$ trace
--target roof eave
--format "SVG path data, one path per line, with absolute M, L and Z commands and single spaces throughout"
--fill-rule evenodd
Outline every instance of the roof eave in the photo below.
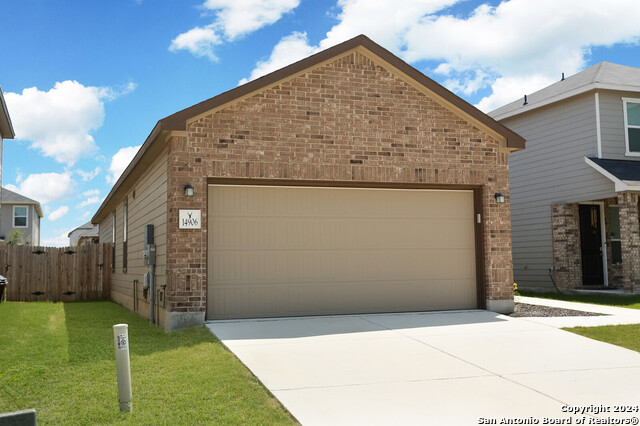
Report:
M 0 88 L 0 136 L 4 139 L 14 139 L 15 133 L 12 124 L 5 101 L 1 87 Z
M 105 215 L 107 207 L 114 196 L 126 180 L 133 169 L 135 169 L 145 153 L 149 150 L 150 146 L 154 143 L 163 130 L 163 125 L 162 120 L 157 122 L 153 129 L 132 160 L 116 182 L 92 218 L 91 223 L 95 225 L 100 223 L 103 219 Z
M 492 117 L 496 120 L 499 121 L 525 113 L 551 104 L 595 90 L 606 90 L 632 92 L 640 92 L 640 86 L 619 85 L 615 84 L 594 82 L 556 96 L 539 101 L 534 103 L 530 103 L 515 110 L 506 112 Z

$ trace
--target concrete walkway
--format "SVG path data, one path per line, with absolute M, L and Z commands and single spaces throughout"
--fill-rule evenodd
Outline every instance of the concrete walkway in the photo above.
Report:
M 585 327 L 590 327 L 607 325 L 640 324 L 640 310 L 601 305 L 561 301 L 557 300 L 530 297 L 516 296 L 514 301 L 529 304 L 538 305 L 605 314 L 601 316 L 550 317 L 545 317 L 519 318 L 525 320 L 560 328 L 576 327 L 580 326 Z
M 341 316 L 210 322 L 206 325 L 262 382 L 303 425 L 350 424 L 382 425 L 395 424 L 466 425 L 500 423 L 501 419 L 537 419 L 541 425 L 546 417 L 575 423 L 584 417 L 640 417 L 639 413 L 594 413 L 593 407 L 585 414 L 571 415 L 564 406 L 579 407 L 604 406 L 613 410 L 615 405 L 640 405 L 640 353 L 589 339 L 530 319 L 512 318 L 486 311 L 473 310 L 452 312 Z

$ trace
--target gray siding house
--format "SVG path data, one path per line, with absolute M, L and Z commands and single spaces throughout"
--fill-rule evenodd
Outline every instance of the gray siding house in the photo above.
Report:
M 0 238 L 5 239 L 12 231 L 17 230 L 21 232 L 22 236 L 22 243 L 35 246 L 40 245 L 40 221 L 43 216 L 43 212 L 39 202 L 23 196 L 5 188 L 2 188 L 0 214 Z
M 1 87 L 0 88 L 0 201 L 2 198 L 2 173 L 3 151 L 3 139 L 12 139 L 15 137 L 15 133 L 13 129 L 10 117 L 6 106 Z M 0 231 L 2 228 L 2 208 L 0 205 Z M 2 237 L 0 235 L 0 242 L 2 241 Z
M 510 201 L 511 205 L 514 279 L 521 288 L 552 288 L 552 278 L 559 288 L 571 289 L 592 288 L 623 288 L 629 292 L 640 292 L 640 235 L 638 209 L 640 190 L 640 69 L 603 62 L 489 113 L 492 117 L 527 139 L 527 150 L 510 153 Z
M 92 244 L 99 242 L 99 226 L 91 224 L 91 222 L 88 222 L 80 226 L 69 232 L 68 236 L 70 240 L 70 246 L 78 246 Z

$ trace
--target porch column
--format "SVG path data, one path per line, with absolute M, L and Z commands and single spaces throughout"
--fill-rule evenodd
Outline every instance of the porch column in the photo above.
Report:
M 577 203 L 551 205 L 554 277 L 557 287 L 564 289 L 573 289 L 582 285 L 581 251 L 580 240 L 579 208 Z
M 638 206 L 639 204 L 638 192 L 619 192 L 618 197 L 621 241 L 623 284 L 625 292 L 640 292 L 640 227 Z

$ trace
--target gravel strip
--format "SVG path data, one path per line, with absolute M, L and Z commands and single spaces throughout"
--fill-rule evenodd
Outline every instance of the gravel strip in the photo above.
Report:
M 606 314 L 604 314 L 559 308 L 520 303 L 516 303 L 514 312 L 508 316 L 515 317 L 557 317 L 580 316 L 601 316 Z

